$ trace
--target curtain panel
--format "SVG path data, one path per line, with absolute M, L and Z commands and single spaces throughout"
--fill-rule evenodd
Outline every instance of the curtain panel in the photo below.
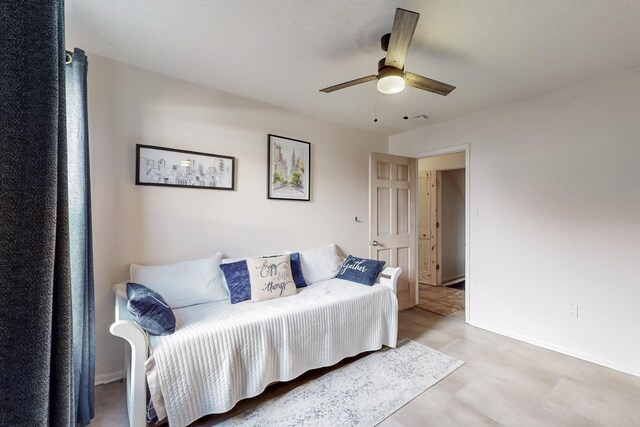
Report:
M 68 167 L 70 266 L 72 297 L 73 341 L 73 358 L 74 412 L 77 416 L 77 423 L 83 426 L 87 425 L 94 414 L 94 379 L 95 357 L 94 326 L 95 322 L 92 242 L 91 203 L 87 109 L 87 59 L 83 50 L 75 48 L 72 56 L 72 60 L 66 64 L 66 111 L 67 133 Z
M 81 152 L 82 163 L 68 162 L 65 92 L 64 0 L 37 1 L 22 0 L 17 1 L 0 1 L 0 370 L 0 426 L 75 426 L 77 419 L 82 424 L 93 411 L 93 287 L 91 257 L 90 213 L 89 192 L 81 199 L 69 198 L 69 184 L 79 180 L 73 170 L 68 182 L 68 169 L 88 171 L 87 152 Z M 76 264 L 77 255 L 69 253 L 81 247 L 89 248 L 83 256 L 84 263 Z M 77 233 L 76 216 L 85 220 Z M 71 200 L 74 226 L 69 227 Z M 88 190 L 88 176 L 81 184 Z M 78 365 L 83 374 L 77 378 Z
M 72 365 L 71 290 L 69 265 L 67 163 L 66 153 L 64 16 L 63 1 L 40 1 L 0 2 L 2 71 L 0 75 L 0 311 L 0 387 L 3 396 L 0 400 L 0 425 L 23 426 L 67 426 L 72 425 Z

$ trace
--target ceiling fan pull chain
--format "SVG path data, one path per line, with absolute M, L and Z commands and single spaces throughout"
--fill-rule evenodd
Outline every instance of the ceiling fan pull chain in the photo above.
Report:
M 377 118 L 377 106 L 378 92 L 377 88 L 374 87 L 375 91 L 374 89 L 374 123 L 377 123 L 378 119 Z
M 406 120 L 408 120 L 407 111 L 407 94 L 408 90 L 405 89 L 404 93 L 405 97 L 405 104 L 404 115 L 403 119 Z

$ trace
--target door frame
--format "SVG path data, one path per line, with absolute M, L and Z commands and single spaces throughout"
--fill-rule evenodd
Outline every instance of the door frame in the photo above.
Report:
M 470 251 L 471 208 L 470 165 L 470 144 L 462 144 L 454 146 L 447 147 L 415 153 L 412 157 L 419 159 L 434 157 L 462 152 L 465 152 L 465 323 L 471 324 L 471 296 Z M 419 302 L 419 294 L 418 271 L 416 268 L 416 279 L 415 277 L 416 288 L 415 292 L 416 298 L 416 306 Z M 418 239 L 417 220 L 414 226 L 416 244 L 417 248 Z M 418 204 L 416 199 L 416 219 L 418 214 L 417 209 Z M 416 267 L 418 261 L 416 252 Z

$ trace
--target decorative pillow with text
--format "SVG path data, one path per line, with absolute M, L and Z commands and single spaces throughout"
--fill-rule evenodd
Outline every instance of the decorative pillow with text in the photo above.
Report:
M 297 294 L 297 289 L 292 274 L 289 254 L 281 256 L 264 258 L 247 258 L 246 262 L 249 273 L 251 288 L 251 301 L 256 302 L 263 301 Z
M 300 255 L 298 252 L 288 253 L 290 257 L 290 263 L 292 275 L 297 288 L 306 287 L 307 285 L 302 269 Z M 282 256 L 280 255 L 276 255 L 272 256 L 266 256 L 262 258 L 271 258 L 277 256 Z
M 342 266 L 336 277 L 342 279 L 351 281 L 371 286 L 373 285 L 376 279 L 384 267 L 386 261 L 381 261 L 370 259 L 365 259 L 356 257 L 349 255 Z

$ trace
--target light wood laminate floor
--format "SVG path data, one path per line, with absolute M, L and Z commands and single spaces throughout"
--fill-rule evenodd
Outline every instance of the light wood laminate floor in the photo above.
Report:
M 433 426 L 604 426 L 611 427 L 640 426 L 640 378 L 606 368 L 473 327 L 457 320 L 415 308 L 400 313 L 399 336 L 409 338 L 465 361 L 465 365 L 422 394 L 381 423 L 383 427 Z M 96 387 L 96 417 L 90 426 L 127 426 L 123 382 L 116 382 Z M 301 384 L 327 371 L 321 370 L 288 383 L 272 386 L 263 395 L 239 403 L 238 412 L 257 406 L 261 402 Z M 213 426 L 230 415 L 219 415 L 202 418 L 194 426 Z
M 443 316 L 455 318 L 459 320 L 465 321 L 465 291 L 444 286 L 437 287 L 419 283 L 419 303 L 417 307 Z

